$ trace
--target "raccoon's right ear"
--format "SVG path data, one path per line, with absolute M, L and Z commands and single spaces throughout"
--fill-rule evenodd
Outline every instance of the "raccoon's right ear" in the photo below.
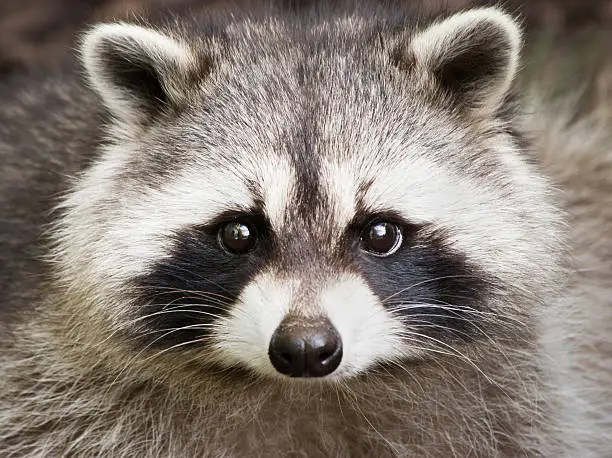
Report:
M 187 43 L 153 29 L 125 23 L 95 25 L 84 37 L 81 46 L 81 58 L 90 84 L 101 97 L 105 105 L 116 118 L 127 123 L 145 124 L 158 115 L 178 107 L 186 98 L 191 87 L 207 74 L 208 65 L 193 50 Z

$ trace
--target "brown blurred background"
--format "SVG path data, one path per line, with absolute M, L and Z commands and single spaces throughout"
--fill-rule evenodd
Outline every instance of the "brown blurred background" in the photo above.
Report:
M 229 0 L 0 0 L 0 78 L 28 67 L 52 67 L 70 57 L 76 34 L 87 24 L 100 21 L 169 8 L 180 12 L 204 8 L 216 8 L 227 4 Z M 612 41 L 612 0 L 507 0 L 501 2 L 508 10 L 520 14 L 526 21 L 528 32 L 527 44 L 540 48 L 536 54 L 543 59 L 551 58 L 554 44 L 554 50 L 564 49 L 565 53 L 572 52 L 589 61 L 608 60 Z M 452 9 L 458 9 L 473 5 L 500 3 L 482 0 L 406 0 L 423 5 L 427 8 L 439 8 L 440 2 Z

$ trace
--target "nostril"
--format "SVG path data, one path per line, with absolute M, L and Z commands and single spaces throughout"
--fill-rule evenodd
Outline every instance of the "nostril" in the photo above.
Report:
M 306 362 L 305 357 L 305 343 L 301 338 L 286 330 L 279 327 L 272 336 L 270 343 L 268 352 L 271 363 L 277 371 L 285 375 L 292 376 L 304 376 Z
M 310 375 L 319 377 L 327 375 L 336 370 L 340 363 L 342 358 L 342 343 L 340 337 L 333 327 L 328 329 L 326 333 L 322 334 L 318 334 L 311 339 L 307 352 L 308 366 Z
M 286 352 L 280 354 L 280 358 L 281 358 L 288 363 L 290 363 L 292 359 L 292 355 Z

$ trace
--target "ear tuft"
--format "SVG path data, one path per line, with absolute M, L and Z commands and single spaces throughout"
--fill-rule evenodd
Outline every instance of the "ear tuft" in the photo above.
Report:
M 188 84 L 193 81 L 193 74 L 201 69 L 197 57 L 190 47 L 181 41 L 156 30 L 126 23 L 115 23 L 98 25 L 84 35 L 81 47 L 81 57 L 89 82 L 93 88 L 102 98 L 107 107 L 116 118 L 132 123 L 145 123 L 162 112 L 180 104 L 186 94 Z
M 432 25 L 414 36 L 410 44 L 410 58 L 417 71 L 422 71 L 433 77 L 436 84 L 448 94 L 460 105 L 465 108 L 483 110 L 487 113 L 495 111 L 503 101 L 510 88 L 517 71 L 522 38 L 520 27 L 512 17 L 496 8 L 482 8 L 456 14 L 447 19 Z

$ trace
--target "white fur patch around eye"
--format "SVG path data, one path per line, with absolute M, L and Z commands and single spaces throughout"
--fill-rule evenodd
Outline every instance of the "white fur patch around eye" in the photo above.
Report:
M 194 168 L 171 178 L 167 184 L 158 188 L 146 188 L 137 192 L 125 192 L 120 200 L 114 202 L 109 199 L 113 192 L 113 184 L 125 161 L 116 147 L 106 155 L 106 159 L 90 169 L 80 184 L 61 206 L 66 209 L 59 238 L 63 257 L 69 269 L 74 259 L 81 259 L 77 264 L 88 270 L 87 275 L 97 278 L 95 284 L 104 285 L 111 279 L 122 281 L 145 274 L 154 262 L 167 256 L 169 247 L 169 237 L 186 227 L 205 224 L 224 211 L 251 208 L 253 204 L 253 195 L 242 177 L 217 169 Z
M 216 169 L 196 172 L 187 171 L 162 188 L 150 190 L 137 201 L 125 206 L 112 228 L 111 238 L 123 241 L 122 244 L 125 248 L 125 255 L 132 259 L 141 259 L 148 263 L 165 256 L 167 252 L 168 237 L 186 227 L 205 224 L 226 210 L 250 210 L 254 204 L 253 195 L 241 177 Z
M 364 199 L 371 208 L 393 209 L 399 212 L 407 220 L 417 224 L 428 223 L 446 231 L 451 246 L 494 274 L 497 265 L 514 265 L 519 259 L 504 259 L 504 253 L 499 250 L 503 247 L 509 247 L 508 256 L 518 255 L 512 249 L 524 235 L 520 230 L 521 226 L 509 199 L 505 201 L 498 195 L 487 189 L 477 187 L 469 179 L 451 175 L 442 169 L 429 168 L 426 164 L 418 164 L 418 161 L 411 161 L 407 166 L 381 172 L 368 190 Z M 491 252 L 498 252 L 497 259 L 491 257 Z
M 461 174 L 441 166 L 417 151 L 407 152 L 391 151 L 385 153 L 390 157 L 404 158 L 392 161 L 392 165 L 372 161 L 367 167 L 359 167 L 347 162 L 346 167 L 352 167 L 353 173 L 346 176 L 354 184 L 344 183 L 345 189 L 356 188 L 361 182 L 370 184 L 359 197 L 368 212 L 395 211 L 411 223 L 428 225 L 445 231 L 450 248 L 464 254 L 469 260 L 495 276 L 505 277 L 516 272 L 517 268 L 526 271 L 535 268 L 548 257 L 545 244 L 539 252 L 532 243 L 526 244 L 525 240 L 543 236 L 541 227 L 537 227 L 538 218 L 533 221 L 525 218 L 526 212 L 533 212 L 540 215 L 551 212 L 551 208 L 545 204 L 545 184 L 539 177 L 522 170 L 520 176 L 528 177 L 510 193 L 500 187 L 482 185 L 466 174 Z M 492 146 L 500 157 L 515 155 L 510 145 L 501 141 Z M 376 156 L 373 152 L 363 150 L 362 155 L 367 158 Z M 519 167 L 515 160 L 510 166 Z M 533 206 L 531 202 L 538 202 L 538 207 Z

